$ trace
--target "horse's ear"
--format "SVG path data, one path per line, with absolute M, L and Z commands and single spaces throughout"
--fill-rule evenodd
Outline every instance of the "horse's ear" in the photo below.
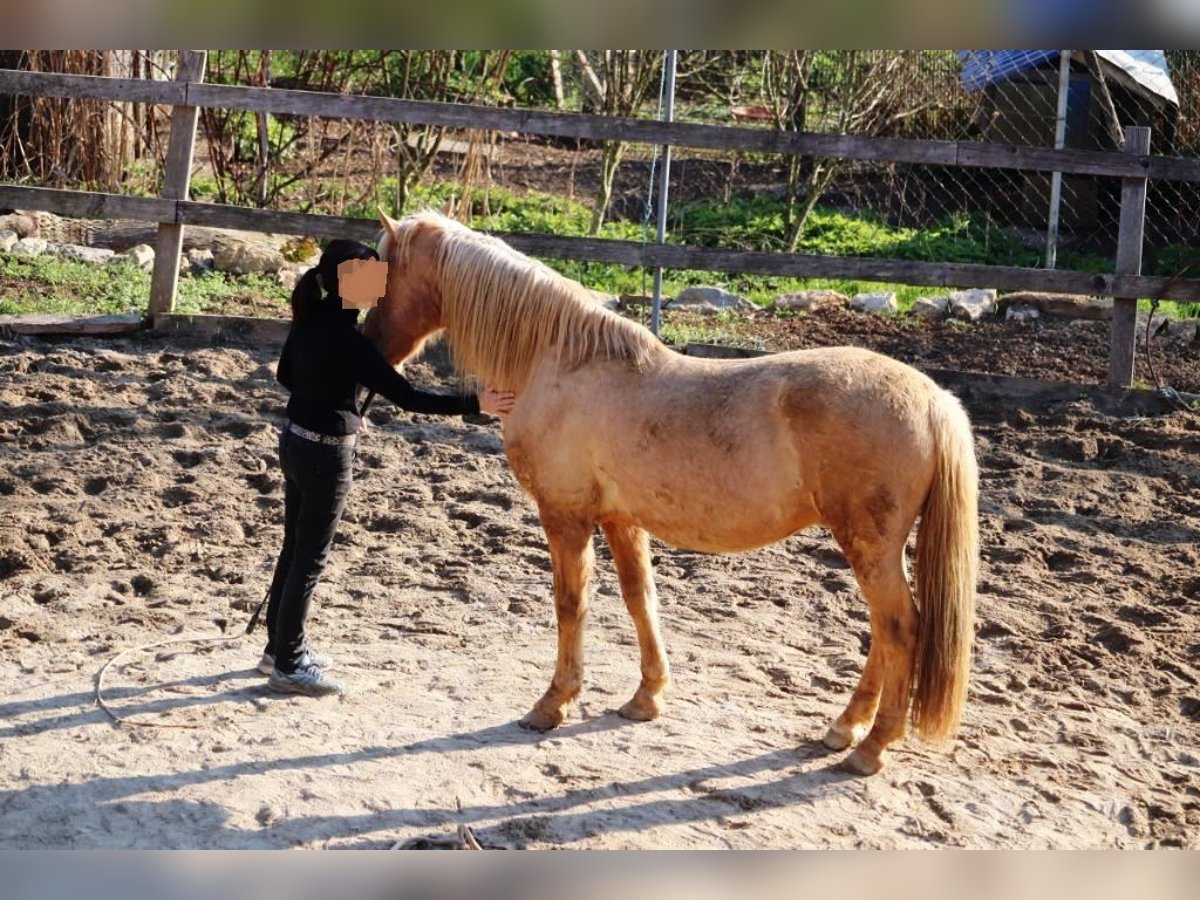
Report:
M 394 235 L 399 223 L 399 222 L 393 219 L 384 212 L 382 208 L 377 208 L 378 215 L 381 223 L 386 232 Z

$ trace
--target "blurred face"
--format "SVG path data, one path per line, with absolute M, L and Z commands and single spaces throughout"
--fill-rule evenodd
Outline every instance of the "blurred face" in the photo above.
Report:
M 338 265 L 338 286 L 343 309 L 371 309 L 385 293 L 388 269 L 387 263 L 379 260 L 346 260 Z

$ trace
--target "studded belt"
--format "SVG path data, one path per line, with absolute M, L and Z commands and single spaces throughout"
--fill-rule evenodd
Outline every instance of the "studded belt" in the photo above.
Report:
M 310 430 L 289 421 L 288 431 L 304 439 L 318 443 L 340 446 L 354 443 L 357 435 L 329 435 Z

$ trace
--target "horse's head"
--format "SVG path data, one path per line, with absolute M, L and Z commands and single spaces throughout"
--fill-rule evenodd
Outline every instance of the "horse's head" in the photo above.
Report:
M 418 218 L 395 221 L 380 210 L 383 235 L 379 246 L 381 259 L 388 263 L 389 268 L 385 295 L 368 315 L 364 327 L 364 332 L 379 348 L 392 365 L 397 365 L 417 354 L 427 338 L 444 327 L 440 282 L 436 270 L 436 249 L 440 236 L 437 224 Z

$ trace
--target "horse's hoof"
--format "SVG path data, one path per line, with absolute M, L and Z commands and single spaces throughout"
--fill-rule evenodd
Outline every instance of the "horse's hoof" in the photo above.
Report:
M 841 751 L 860 741 L 865 736 L 866 728 L 861 726 L 856 728 L 849 727 L 835 721 L 830 727 L 821 742 L 830 750 Z
M 862 776 L 869 776 L 878 773 L 883 767 L 882 755 L 869 755 L 863 752 L 861 747 L 844 760 L 843 767 L 851 773 Z
M 525 716 L 518 723 L 521 727 L 532 731 L 543 732 L 551 730 L 560 725 L 564 717 L 563 713 L 547 714 L 535 707 Z
M 641 700 L 636 697 L 619 708 L 618 712 L 621 717 L 633 721 L 649 721 L 655 719 L 662 713 L 662 700 Z

